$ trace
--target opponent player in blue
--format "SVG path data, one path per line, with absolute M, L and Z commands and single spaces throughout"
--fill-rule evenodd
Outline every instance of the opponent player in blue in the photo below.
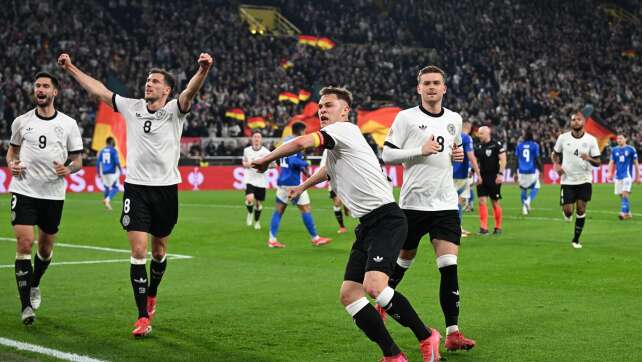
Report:
M 528 130 L 524 133 L 523 141 L 518 144 L 515 150 L 515 154 L 517 158 L 517 171 L 515 175 L 521 189 L 522 212 L 524 216 L 529 214 L 531 208 L 531 204 L 537 196 L 540 187 L 539 172 L 541 168 L 540 155 L 540 150 L 539 146 L 533 139 L 532 132 Z M 527 193 L 530 188 L 530 194 Z
M 118 184 L 118 177 L 122 172 L 118 152 L 115 147 L 115 140 L 111 137 L 106 138 L 106 146 L 98 152 L 96 165 L 98 174 L 104 187 L 104 196 L 103 203 L 106 209 L 112 210 L 110 202 L 117 193 L 119 189 Z
M 464 153 L 464 160 L 460 163 L 457 162 L 453 163 L 453 179 L 459 198 L 458 208 L 460 221 L 462 221 L 462 210 L 469 201 L 471 193 L 471 184 L 469 176 L 471 167 L 478 178 L 480 177 L 479 168 L 474 153 L 472 137 L 468 136 L 472 125 L 469 121 L 464 121 L 462 125 L 462 130 L 461 134 L 462 142 L 462 146 Z M 464 230 L 462 225 L 462 237 L 466 237 L 470 235 L 470 232 Z
M 298 206 L 304 223 L 311 237 L 311 241 L 313 245 L 318 246 L 329 243 L 332 239 L 320 237 L 317 233 L 314 221 L 312 217 L 310 205 L 310 199 L 306 190 L 297 198 L 289 200 L 288 194 L 289 190 L 301 184 L 301 179 L 300 174 L 303 172 L 307 174 L 308 162 L 303 159 L 303 154 L 300 152 L 293 155 L 285 157 L 279 160 L 280 166 L 279 176 L 277 180 L 277 189 L 275 209 L 271 219 L 268 247 L 275 248 L 282 248 L 286 245 L 277 241 L 277 235 L 282 217 L 289 201 Z M 297 122 L 292 125 L 292 130 L 293 136 L 286 139 L 284 143 L 288 142 L 299 136 L 304 135 L 306 126 L 304 123 Z
M 621 134 L 617 136 L 617 142 L 618 146 L 613 148 L 608 168 L 608 179 L 613 179 L 614 175 L 615 194 L 620 196 L 621 200 L 621 208 L 619 216 L 620 221 L 632 218 L 632 214 L 630 210 L 629 199 L 632 183 L 639 179 L 639 164 L 636 149 L 627 144 L 627 140 L 625 136 Z

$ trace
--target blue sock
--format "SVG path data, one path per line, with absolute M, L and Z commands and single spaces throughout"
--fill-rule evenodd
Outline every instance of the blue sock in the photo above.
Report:
M 273 211 L 272 218 L 270 226 L 270 239 L 276 239 L 276 237 L 278 233 L 279 228 L 281 219 L 282 218 L 282 214 L 277 211 Z
M 522 188 L 521 191 L 521 200 L 522 204 L 524 204 L 527 198 L 527 190 Z
M 114 197 L 118 192 L 119 190 L 117 185 L 116 184 L 112 186 L 110 191 L 108 195 L 108 197 L 110 200 L 114 198 Z
M 624 197 L 622 197 L 621 202 L 621 212 L 624 213 L 628 213 L 630 210 L 629 203 L 629 199 Z
M 470 199 L 470 204 L 473 205 L 474 203 L 475 196 L 474 193 L 472 186 L 470 189 L 470 196 L 469 201 Z
M 539 191 L 539 189 L 534 187 L 530 190 L 530 197 L 532 203 L 535 199 Z
M 303 221 L 309 233 L 312 237 L 318 236 L 315 226 L 312 216 L 310 212 L 305 212 L 301 214 L 302 216 Z
M 462 208 L 461 204 L 458 204 L 458 212 L 460 223 L 461 225 L 462 219 Z
M 107 198 L 109 196 L 110 192 L 110 187 L 105 185 L 104 187 L 104 191 L 103 192 L 104 198 Z

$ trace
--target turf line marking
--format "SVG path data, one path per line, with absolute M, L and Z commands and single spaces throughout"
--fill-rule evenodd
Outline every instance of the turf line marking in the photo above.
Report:
M 84 249 L 100 251 L 131 254 L 131 251 L 126 249 L 121 249 L 84 245 L 62 243 L 55 243 L 56 246 L 71 248 Z M 71 265 L 94 264 L 125 262 L 129 262 L 131 259 L 108 259 L 106 260 L 91 260 L 79 261 L 57 262 L 52 262 L 51 265 Z M 194 256 L 166 253 L 167 257 L 172 260 L 181 259 L 192 259 Z M 4 237 L 0 237 L 0 241 L 15 242 L 15 238 Z M 9 268 L 13 268 L 16 266 L 12 264 L 8 264 L 6 265 L 0 265 L 0 269 Z M 151 256 L 151 253 L 147 254 Z
M 179 207 L 183 206 L 186 207 L 200 207 L 211 208 L 234 209 L 245 209 L 245 205 L 213 204 L 187 203 L 179 202 Z M 590 214 L 593 213 L 611 215 L 617 216 L 620 213 L 615 211 L 595 210 L 589 209 L 587 212 Z M 550 211 L 559 210 L 561 214 L 561 208 L 537 207 L 533 207 L 532 210 L 546 211 Z M 97 202 L 86 200 L 65 200 L 65 203 L 95 203 Z M 521 211 L 523 209 L 520 207 L 507 207 L 503 206 L 502 208 L 505 210 L 517 210 Z M 332 210 L 332 208 L 322 207 L 315 207 L 315 210 Z M 120 201 L 115 200 L 111 202 L 114 204 L 122 204 L 122 202 Z M 632 213 L 633 216 L 641 216 L 642 218 L 642 213 Z M 274 206 L 264 206 L 265 209 L 274 209 Z
M 37 345 L 21 342 L 1 337 L 0 338 L 0 345 L 2 345 L 14 348 L 20 350 L 38 353 L 57 358 L 62 360 L 80 362 L 104 362 L 103 360 L 95 359 L 87 356 L 64 352 L 57 350 L 44 347 Z

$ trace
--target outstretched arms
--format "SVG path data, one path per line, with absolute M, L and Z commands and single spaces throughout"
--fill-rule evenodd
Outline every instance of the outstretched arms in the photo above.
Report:
M 192 78 L 190 80 L 187 86 L 180 94 L 178 98 L 180 109 L 185 111 L 189 110 L 196 95 L 201 88 L 213 63 L 212 57 L 207 53 L 201 53 L 198 59 L 199 68 Z
M 114 108 L 112 101 L 113 92 L 112 92 L 101 82 L 84 73 L 73 64 L 69 55 L 63 52 L 58 59 L 58 64 L 66 71 L 90 94 L 97 97 L 111 107 Z

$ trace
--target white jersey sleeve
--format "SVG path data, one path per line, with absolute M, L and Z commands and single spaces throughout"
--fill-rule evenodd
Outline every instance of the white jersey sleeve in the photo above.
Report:
M 24 117 L 20 116 L 15 119 L 11 126 L 11 132 L 10 144 L 14 146 L 19 147 L 21 146 L 23 141 L 22 134 L 21 130 Z

